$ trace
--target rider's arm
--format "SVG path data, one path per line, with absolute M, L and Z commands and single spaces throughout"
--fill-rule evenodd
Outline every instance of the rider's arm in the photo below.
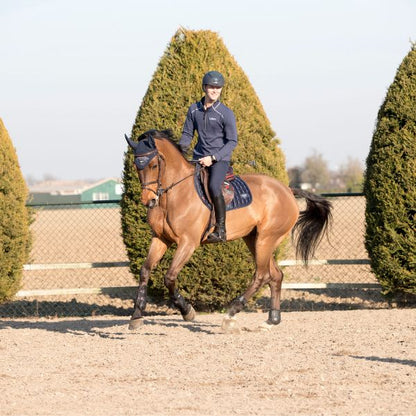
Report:
M 223 126 L 224 134 L 224 146 L 219 149 L 218 151 L 213 154 L 216 160 L 220 160 L 224 159 L 226 160 L 230 160 L 232 152 L 237 145 L 237 131 L 235 117 L 233 112 L 230 110 L 224 114 L 224 128 Z
M 179 146 L 181 147 L 182 151 L 186 153 L 189 148 L 193 138 L 195 129 L 194 124 L 192 113 L 193 113 L 191 107 L 188 110 L 186 118 L 184 124 L 183 128 L 182 135 L 179 141 Z

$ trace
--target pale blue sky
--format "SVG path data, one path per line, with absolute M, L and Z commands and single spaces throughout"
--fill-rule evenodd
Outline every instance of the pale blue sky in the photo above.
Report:
M 217 32 L 248 77 L 260 99 L 273 128 L 279 137 L 289 166 L 299 165 L 316 149 L 334 170 L 351 156 L 364 162 L 368 152 L 378 110 L 401 62 L 416 39 L 416 0 L 234 0 L 218 2 L 198 2 L 186 0 L 113 0 L 0 0 L 0 115 L 16 147 L 23 174 L 41 179 L 46 173 L 62 179 L 102 178 L 121 175 L 125 145 L 123 133 L 129 134 L 143 97 L 157 65 L 171 38 L 180 26 L 194 30 L 208 29 Z

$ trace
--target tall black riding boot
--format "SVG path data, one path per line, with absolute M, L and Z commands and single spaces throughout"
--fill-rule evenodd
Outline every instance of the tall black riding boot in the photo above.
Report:
M 222 194 L 218 196 L 212 197 L 216 219 L 216 222 L 214 230 L 207 238 L 207 242 L 212 243 L 221 242 L 225 242 L 226 240 L 225 217 L 226 219 L 226 208 L 224 198 Z

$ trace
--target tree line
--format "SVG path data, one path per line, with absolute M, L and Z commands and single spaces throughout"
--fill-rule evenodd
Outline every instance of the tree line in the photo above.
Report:
M 312 154 L 306 157 L 303 163 L 299 166 L 292 167 L 288 168 L 289 183 L 291 187 L 306 189 L 314 192 L 323 193 L 359 193 L 363 191 L 364 171 L 364 167 L 362 162 L 357 158 L 349 156 L 345 162 L 336 170 L 331 170 L 328 163 L 318 151 L 314 150 Z

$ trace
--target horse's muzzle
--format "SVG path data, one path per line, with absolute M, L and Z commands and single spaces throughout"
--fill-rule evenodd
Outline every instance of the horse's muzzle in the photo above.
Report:
M 155 207 L 157 205 L 157 201 L 156 199 L 152 199 L 148 201 L 147 206 L 147 207 L 151 209 Z
M 141 203 L 148 208 L 154 208 L 158 203 L 158 199 L 159 199 L 155 192 L 153 190 L 145 189 L 147 190 L 143 190 L 141 198 Z

